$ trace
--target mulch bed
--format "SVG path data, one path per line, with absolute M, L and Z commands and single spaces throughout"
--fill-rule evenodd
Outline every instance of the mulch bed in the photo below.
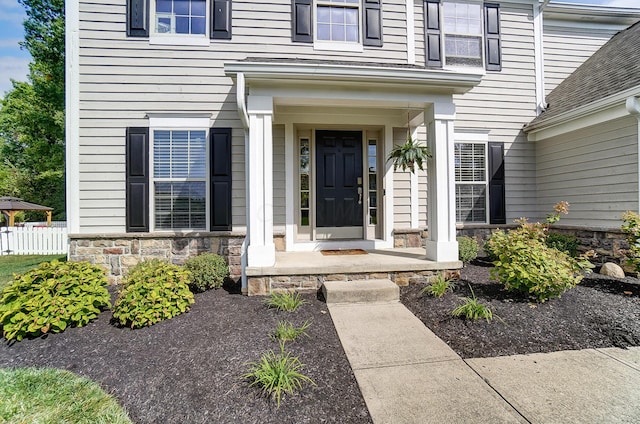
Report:
M 198 295 L 191 311 L 175 318 L 143 329 L 118 328 L 110 323 L 111 312 L 103 312 L 97 320 L 82 328 L 71 328 L 61 333 L 8 345 L 0 344 L 0 367 L 52 367 L 70 370 L 98 382 L 106 391 L 113 394 L 136 423 L 371 423 L 369 414 L 330 318 L 325 303 L 310 295 L 303 296 L 308 303 L 295 312 L 289 313 L 267 309 L 263 304 L 264 298 L 248 297 L 221 290 L 213 290 Z M 249 387 L 249 382 L 241 377 L 248 371 L 247 362 L 259 360 L 261 354 L 271 349 L 278 352 L 278 344 L 268 337 L 282 318 L 300 326 L 305 320 L 313 321 L 307 332 L 310 337 L 286 344 L 287 348 L 305 364 L 303 372 L 314 380 L 317 386 L 306 384 L 295 395 L 284 395 L 279 409 L 273 400 L 264 397 L 258 387 Z
M 575 288 L 566 292 L 558 299 L 553 299 L 543 303 L 535 303 L 525 297 L 506 292 L 500 284 L 490 280 L 489 273 L 490 266 L 485 262 L 479 261 L 474 264 L 465 265 L 454 291 L 439 299 L 419 294 L 424 284 L 416 284 L 401 288 L 401 302 L 463 358 L 485 357 L 592 348 L 639 346 L 640 342 L 640 280 L 630 277 L 619 279 L 590 274 Z M 451 311 L 462 303 L 461 297 L 471 297 L 470 286 L 480 301 L 491 307 L 495 317 L 489 324 L 485 321 L 469 322 L 451 316 Z

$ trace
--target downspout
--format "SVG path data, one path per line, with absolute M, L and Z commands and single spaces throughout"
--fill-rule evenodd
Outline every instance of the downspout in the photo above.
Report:
M 549 2 L 551 0 L 545 0 L 541 3 L 533 6 L 534 43 L 534 58 L 536 83 L 535 87 L 536 95 L 536 115 L 540 115 L 545 110 L 547 106 L 545 98 L 544 71 L 543 30 L 543 11 Z
M 245 151 L 248 152 L 249 134 L 249 120 L 246 103 L 246 91 L 245 78 L 243 73 L 238 73 L 236 76 L 236 97 L 238 113 L 243 126 L 245 139 Z M 248 293 L 248 285 L 246 273 L 247 261 L 247 248 L 249 232 L 248 221 L 247 219 L 247 224 L 246 235 L 241 246 L 241 287 L 242 293 Z M 248 158 L 245 159 L 245 181 L 246 179 L 245 196 L 250 188 L 246 175 L 248 175 Z M 247 195 L 245 218 L 248 217 L 249 210 L 248 199 Z
M 640 211 L 640 103 L 637 97 L 633 96 L 627 98 L 625 106 L 629 114 L 633 115 L 637 118 L 638 122 L 637 139 L 638 137 L 638 157 L 637 161 L 638 169 L 638 185 L 639 183 L 638 192 L 638 211 Z

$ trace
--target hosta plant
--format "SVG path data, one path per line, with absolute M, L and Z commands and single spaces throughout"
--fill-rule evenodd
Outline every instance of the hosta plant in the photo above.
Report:
M 107 280 L 103 269 L 87 262 L 62 262 L 55 261 L 43 263 L 37 268 L 15 276 L 13 283 L 4 289 L 0 303 L 0 323 L 3 329 L 3 334 L 6 339 L 19 341 L 28 336 L 36 336 L 46 333 L 55 333 L 60 332 L 71 326 L 83 326 L 99 315 L 102 310 L 110 307 L 110 296 L 106 288 Z
M 568 205 L 565 201 L 555 206 L 555 213 L 549 215 L 545 223 L 529 223 L 523 218 L 515 221 L 521 226 L 507 232 L 499 230 L 493 233 L 487 244 L 487 248 L 495 258 L 494 267 L 491 271 L 492 277 L 504 285 L 507 290 L 520 292 L 535 298 L 538 302 L 543 302 L 551 298 L 558 297 L 567 290 L 576 286 L 583 278 L 582 272 L 589 272 L 593 266 L 588 259 L 592 252 L 574 258 L 565 252 L 549 247 L 546 243 L 549 225 L 558 221 L 560 213 L 568 213 Z
M 190 289 L 195 293 L 204 291 L 213 288 L 219 288 L 223 286 L 224 281 L 229 275 L 229 268 L 224 258 L 216 254 L 210 253 L 204 253 L 197 256 L 191 257 L 185 261 L 183 266 L 191 272 L 191 277 L 189 285 Z
M 188 286 L 190 279 L 190 272 L 182 267 L 156 259 L 141 262 L 130 270 L 123 287 L 115 303 L 113 316 L 121 325 L 136 328 L 152 325 L 163 320 L 174 317 L 189 310 L 190 305 L 194 303 L 194 297 Z

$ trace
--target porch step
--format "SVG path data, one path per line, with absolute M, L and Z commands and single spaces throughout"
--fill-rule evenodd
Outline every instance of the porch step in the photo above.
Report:
M 388 279 L 378 279 L 374 280 L 336 281 L 327 281 L 322 284 L 322 291 L 327 304 L 346 303 L 365 303 L 382 302 L 399 301 L 399 286 Z

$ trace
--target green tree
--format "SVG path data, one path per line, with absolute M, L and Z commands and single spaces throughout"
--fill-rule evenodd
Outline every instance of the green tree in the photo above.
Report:
M 64 0 L 18 0 L 25 8 L 27 18 L 24 22 L 25 38 L 20 46 L 30 52 L 32 59 L 29 68 L 28 82 L 12 81 L 12 89 L 5 94 L 0 110 L 0 157 L 4 158 L 0 166 L 0 195 L 17 195 L 29 201 L 46 205 L 54 208 L 54 219 L 65 219 L 64 178 Z

